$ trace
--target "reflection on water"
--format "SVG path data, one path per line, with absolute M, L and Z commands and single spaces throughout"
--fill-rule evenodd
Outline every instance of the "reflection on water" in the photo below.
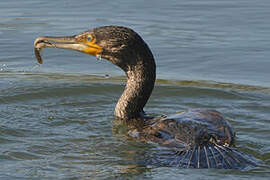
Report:
M 93 178 L 122 178 L 133 177 L 147 179 L 158 177 L 168 178 L 170 173 L 177 173 L 173 176 L 184 177 L 190 173 L 190 170 L 147 166 L 144 162 L 151 152 L 162 151 L 159 147 L 135 141 L 126 137 L 121 129 L 115 129 L 113 118 L 113 108 L 124 87 L 123 82 L 124 78 L 107 78 L 99 76 L 64 74 L 26 73 L 11 72 L 2 74 L 1 79 L 9 78 L 12 83 L 1 89 L 0 101 L 1 121 L 0 130 L 1 160 L 5 165 L 1 171 L 2 176 L 12 178 L 22 177 L 51 178 L 55 177 L 80 179 L 84 177 Z M 145 110 L 152 115 L 169 114 L 182 111 L 191 108 L 206 108 L 215 109 L 224 113 L 233 126 L 237 134 L 236 147 L 242 151 L 252 155 L 262 161 L 265 166 L 248 170 L 243 173 L 236 171 L 213 170 L 207 171 L 211 175 L 218 176 L 222 173 L 238 176 L 247 174 L 264 177 L 269 171 L 269 141 L 270 137 L 269 120 L 270 113 L 268 109 L 270 105 L 270 98 L 269 89 L 261 87 L 242 86 L 227 84 L 225 88 L 223 84 L 202 82 L 182 82 L 158 80 L 152 96 Z M 200 171 L 193 176 L 199 176 Z M 156 172 L 161 170 L 164 174 Z

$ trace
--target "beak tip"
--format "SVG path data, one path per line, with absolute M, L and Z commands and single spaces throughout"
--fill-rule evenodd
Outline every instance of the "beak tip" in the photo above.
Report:
M 35 48 L 38 44 L 39 43 L 46 38 L 42 36 L 39 37 L 37 37 L 34 42 L 34 46 Z

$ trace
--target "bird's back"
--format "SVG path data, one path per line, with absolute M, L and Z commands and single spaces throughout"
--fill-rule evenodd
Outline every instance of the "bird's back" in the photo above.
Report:
M 234 135 L 233 130 L 228 121 L 224 119 L 222 115 L 218 112 L 213 110 L 202 110 L 200 109 L 196 110 L 192 110 L 165 117 L 153 119 L 150 125 L 146 126 L 142 131 L 138 130 L 129 132 L 133 136 L 147 142 L 154 143 L 167 147 L 173 150 L 163 153 L 156 154 L 151 160 L 151 164 L 166 166 L 171 166 L 187 168 L 220 168 L 237 169 L 245 167 L 248 165 L 252 164 L 245 155 L 233 149 L 231 146 L 234 140 Z

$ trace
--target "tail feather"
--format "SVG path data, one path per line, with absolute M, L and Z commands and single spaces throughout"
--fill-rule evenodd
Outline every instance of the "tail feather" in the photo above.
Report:
M 229 159 L 231 159 L 231 154 L 227 152 L 229 151 L 223 150 L 218 146 L 214 146 L 214 147 L 216 150 L 220 155 L 220 160 L 223 165 L 226 169 L 229 168 L 227 169 L 232 169 L 234 167 L 233 162 Z
M 211 168 L 209 160 L 209 158 L 206 147 L 204 145 L 205 158 L 206 156 L 207 164 L 208 168 Z
M 186 150 L 184 155 L 179 162 L 177 166 L 177 167 L 181 167 L 183 164 L 187 164 L 186 160 L 187 162 L 187 160 L 191 155 L 192 151 L 188 150 Z
M 195 151 L 191 151 L 191 155 L 188 162 L 187 168 L 190 168 L 190 165 L 192 161 L 193 155 Z
M 185 168 L 210 168 L 231 169 L 242 169 L 249 166 L 256 166 L 256 162 L 249 160 L 249 156 L 243 154 L 232 148 L 213 144 L 210 145 L 190 147 L 189 149 L 184 150 L 173 153 L 160 153 L 152 154 L 151 160 L 150 164 L 154 165 Z

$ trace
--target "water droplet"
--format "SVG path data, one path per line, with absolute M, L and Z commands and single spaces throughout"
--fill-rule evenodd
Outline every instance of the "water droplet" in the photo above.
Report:
M 2 64 L 1 66 L 0 64 L 1 68 L 0 66 L 0 71 L 4 71 L 8 69 L 6 68 L 8 68 L 6 64 Z
M 41 67 L 41 65 L 37 63 L 31 67 L 31 70 L 33 70 L 37 68 Z
M 96 56 L 97 60 L 101 60 L 102 59 L 100 54 L 97 54 Z
M 48 116 L 48 120 L 53 120 L 54 118 L 54 116 L 50 116 L 52 115 Z

